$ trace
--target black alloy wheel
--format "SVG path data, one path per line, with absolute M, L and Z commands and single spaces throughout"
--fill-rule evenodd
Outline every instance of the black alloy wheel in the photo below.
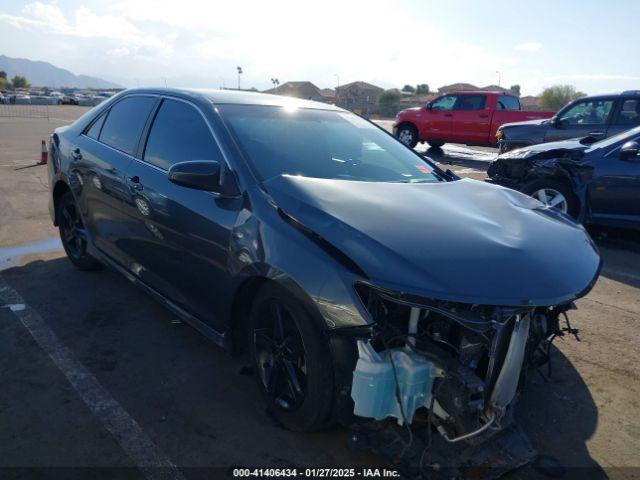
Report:
M 276 299 L 272 299 L 264 304 L 259 314 L 260 316 L 253 332 L 255 355 L 259 375 L 265 390 L 273 404 L 286 411 L 294 411 L 302 405 L 306 392 L 306 360 L 304 346 L 300 333 L 290 314 L 282 304 Z
M 100 269 L 102 266 L 98 261 L 87 253 L 87 234 L 72 193 L 68 192 L 61 197 L 58 206 L 58 215 L 59 233 L 63 247 L 68 257 L 75 266 L 82 270 L 93 270 Z
M 249 341 L 257 383 L 271 416 L 279 423 L 290 430 L 304 432 L 320 430 L 333 423 L 334 391 L 335 392 L 333 362 L 327 337 L 321 326 L 322 320 L 313 316 L 310 310 L 316 306 L 304 304 L 285 289 L 273 281 L 262 286 L 253 301 L 249 321 Z

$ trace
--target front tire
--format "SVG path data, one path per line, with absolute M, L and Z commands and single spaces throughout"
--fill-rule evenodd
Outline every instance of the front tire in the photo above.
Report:
M 400 126 L 397 131 L 396 134 L 397 139 L 406 146 L 410 148 L 414 148 L 418 142 L 418 134 L 417 130 L 414 126 L 409 124 L 405 124 Z
M 72 192 L 66 192 L 60 199 L 57 206 L 57 216 L 60 236 L 63 247 L 69 259 L 75 267 L 81 270 L 98 270 L 102 268 L 102 264 L 93 257 L 87 253 L 87 237 L 81 217 L 73 196 Z
M 579 203 L 574 193 L 568 185 L 560 181 L 552 179 L 537 179 L 522 185 L 521 192 L 533 197 L 550 207 L 558 208 L 562 212 L 567 214 L 573 218 L 577 218 L 579 210 Z
M 443 146 L 445 142 L 441 141 L 428 141 L 429 146 L 432 148 L 439 149 Z
M 334 382 L 332 362 L 328 343 L 323 333 L 300 302 L 277 284 L 266 284 L 258 293 L 253 303 L 250 316 L 249 340 L 258 386 L 270 412 L 277 421 L 290 430 L 304 432 L 319 430 L 330 425 L 333 402 Z

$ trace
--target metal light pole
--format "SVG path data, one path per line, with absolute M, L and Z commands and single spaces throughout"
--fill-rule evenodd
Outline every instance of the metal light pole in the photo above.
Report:
M 340 87 L 340 78 L 338 74 L 334 74 L 334 75 L 337 79 L 337 88 Z
M 501 84 L 501 73 L 500 71 L 496 71 L 496 72 L 498 75 L 498 85 L 500 88 Z
M 241 75 L 243 72 L 242 67 L 238 66 L 237 65 L 238 81 L 238 90 L 242 89 L 241 88 Z

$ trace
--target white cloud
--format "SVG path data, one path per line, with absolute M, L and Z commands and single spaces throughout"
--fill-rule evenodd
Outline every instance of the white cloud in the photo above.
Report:
M 166 51 L 171 48 L 164 40 L 155 35 L 143 32 L 122 16 L 108 15 L 98 15 L 85 6 L 80 6 L 75 12 L 74 19 L 70 21 L 59 6 L 53 3 L 47 4 L 38 1 L 25 5 L 22 11 L 22 15 L 16 15 L 0 14 L 0 21 L 6 22 L 19 29 L 38 32 L 45 31 L 52 33 L 69 36 L 87 38 L 105 38 L 136 46 L 150 47 Z
M 214 2 L 202 0 L 182 0 L 177 6 L 174 0 L 120 0 L 101 9 L 83 6 L 70 11 L 57 2 L 47 3 L 43 0 L 28 4 L 19 15 L 0 15 L 0 20 L 18 28 L 44 35 L 50 33 L 96 40 L 77 45 L 85 51 L 98 44 L 109 56 L 109 61 L 99 68 L 127 72 L 119 76 L 196 76 L 212 79 L 212 84 L 235 83 L 235 65 L 244 66 L 243 85 L 270 86 L 268 79 L 276 75 L 281 81 L 310 79 L 322 87 L 335 85 L 337 73 L 342 84 L 356 80 L 372 81 L 377 78 L 382 84 L 397 85 L 428 82 L 432 88 L 456 81 L 490 83 L 497 70 L 505 71 L 519 64 L 519 60 L 507 54 L 496 53 L 478 45 L 445 37 L 428 24 L 419 21 L 412 15 L 381 0 L 357 1 L 327 0 L 311 13 L 305 3 L 297 0 L 280 0 L 276 3 L 253 0 L 242 2 Z
M 107 55 L 115 57 L 124 57 L 130 55 L 130 50 L 126 47 L 117 47 L 119 48 L 115 48 L 107 50 L 106 53 Z
M 537 42 L 526 42 L 515 46 L 514 49 L 516 50 L 528 52 L 535 52 L 539 51 L 542 47 L 543 46 L 541 43 Z

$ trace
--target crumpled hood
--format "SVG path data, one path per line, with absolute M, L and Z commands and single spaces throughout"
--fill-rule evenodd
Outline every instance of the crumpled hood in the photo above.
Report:
M 319 179 L 284 175 L 268 180 L 264 185 L 280 209 L 340 250 L 364 270 L 373 284 L 392 290 L 445 300 L 496 305 L 554 305 L 572 300 L 586 293 L 597 277 L 600 261 L 596 248 L 583 228 L 552 209 L 547 209 L 534 199 L 505 188 L 468 179 L 451 182 L 420 184 L 362 182 L 342 180 Z
M 498 158 L 502 160 L 518 158 L 526 158 L 546 152 L 573 152 L 577 154 L 586 150 L 591 146 L 580 143 L 580 139 L 567 140 L 537 144 L 514 149 L 499 155 Z

